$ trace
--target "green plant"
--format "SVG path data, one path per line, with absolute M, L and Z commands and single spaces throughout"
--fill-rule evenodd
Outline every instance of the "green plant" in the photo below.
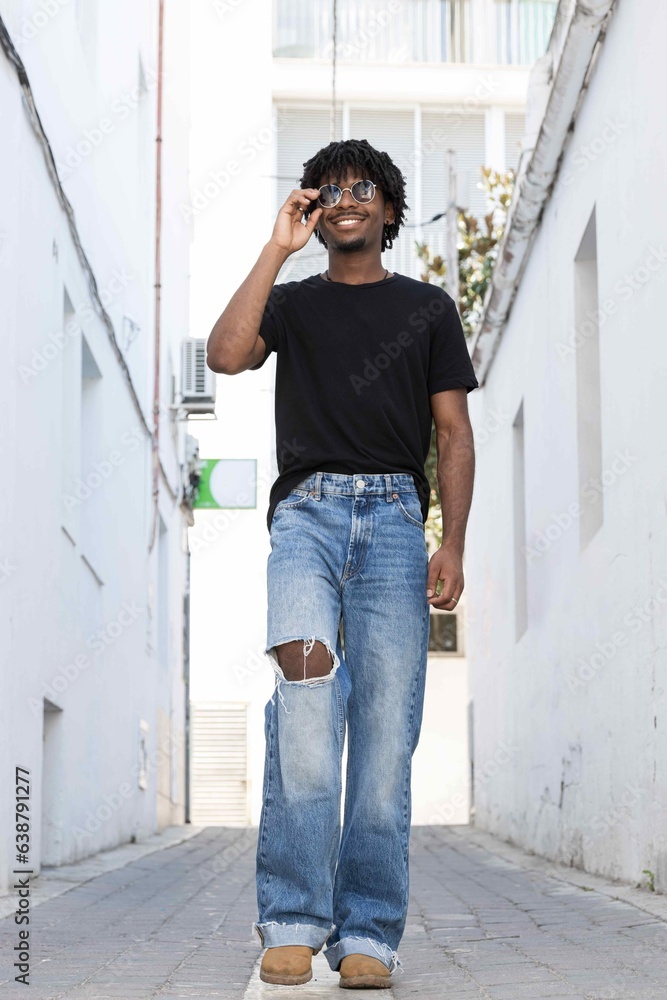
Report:
M 490 282 L 499 244 L 503 234 L 514 187 L 515 175 L 513 171 L 502 173 L 487 167 L 481 167 L 482 180 L 478 186 L 486 192 L 490 210 L 481 220 L 462 209 L 458 209 L 458 308 L 466 335 L 471 335 L 481 316 L 485 294 Z M 447 261 L 440 255 L 433 255 L 427 243 L 416 242 L 417 257 L 424 262 L 425 268 L 421 276 L 424 281 L 436 283 L 444 288 L 447 275 Z
M 641 873 L 647 876 L 648 890 L 655 893 L 655 876 L 654 872 L 648 869 L 643 869 Z

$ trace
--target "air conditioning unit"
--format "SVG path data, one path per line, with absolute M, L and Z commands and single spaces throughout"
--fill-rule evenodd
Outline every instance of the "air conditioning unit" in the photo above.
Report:
M 178 406 L 190 413 L 215 413 L 216 385 L 216 374 L 206 365 L 206 338 L 188 338 L 182 342 L 181 363 L 181 400 Z

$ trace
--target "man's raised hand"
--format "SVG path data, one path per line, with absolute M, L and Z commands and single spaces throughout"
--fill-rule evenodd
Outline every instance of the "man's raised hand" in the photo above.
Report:
M 316 207 L 305 224 L 302 220 L 304 211 L 319 195 L 319 189 L 294 189 L 289 196 L 279 211 L 273 230 L 270 242 L 289 254 L 293 253 L 303 248 L 310 238 L 322 212 L 322 207 Z

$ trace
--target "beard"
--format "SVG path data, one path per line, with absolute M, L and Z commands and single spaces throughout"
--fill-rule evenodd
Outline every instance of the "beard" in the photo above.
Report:
M 334 246 L 335 250 L 340 253 L 351 253 L 362 249 L 365 247 L 367 240 L 365 235 L 361 235 L 351 240 L 347 240 L 344 242 L 337 242 Z

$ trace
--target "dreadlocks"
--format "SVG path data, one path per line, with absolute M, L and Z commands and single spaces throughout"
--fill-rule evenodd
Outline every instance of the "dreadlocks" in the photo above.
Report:
M 384 225 L 381 250 L 391 249 L 404 219 L 405 212 L 408 207 L 405 197 L 405 178 L 386 152 L 377 151 L 366 139 L 357 140 L 351 139 L 330 143 L 303 164 L 304 170 L 299 187 L 304 188 L 320 188 L 320 178 L 327 176 L 343 177 L 348 169 L 358 171 L 362 177 L 372 180 L 381 191 L 386 202 L 392 202 L 396 221 Z M 317 205 L 314 201 L 304 213 L 304 219 L 308 217 Z M 319 242 L 326 248 L 327 244 L 316 228 L 315 234 Z

